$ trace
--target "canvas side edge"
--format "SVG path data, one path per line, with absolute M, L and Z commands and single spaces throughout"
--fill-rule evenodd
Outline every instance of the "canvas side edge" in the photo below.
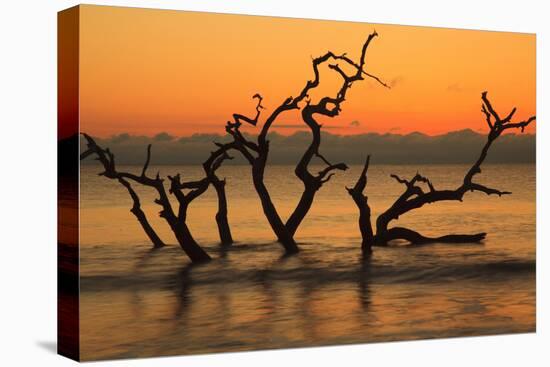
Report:
M 57 298 L 58 302 L 57 313 L 57 350 L 59 354 L 74 360 L 80 361 L 79 285 L 79 198 L 78 194 L 79 184 L 79 72 L 79 36 L 80 10 L 78 6 L 58 12 L 58 63 L 57 67 L 58 77 L 58 163 L 58 231 Z

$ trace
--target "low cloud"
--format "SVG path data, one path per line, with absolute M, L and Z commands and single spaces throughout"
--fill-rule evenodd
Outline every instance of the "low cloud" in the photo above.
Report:
M 272 127 L 275 129 L 290 129 L 307 130 L 309 129 L 307 125 L 303 124 L 274 124 Z M 322 125 L 323 130 L 332 129 L 336 129 L 341 128 L 341 126 L 327 125 Z
M 306 129 L 307 127 L 306 125 L 302 124 L 277 124 L 272 126 L 274 127 L 272 128 L 290 129 Z
M 114 143 L 120 143 L 130 139 L 132 137 L 127 133 L 123 133 L 115 136 L 113 136 L 112 141 Z
M 163 141 L 170 141 L 174 139 L 175 137 L 165 132 L 162 132 L 154 136 L 153 140 L 160 142 Z
M 332 161 L 341 161 L 351 164 L 361 164 L 365 153 L 371 154 L 379 164 L 468 163 L 477 158 L 482 147 L 486 140 L 486 134 L 467 129 L 436 136 L 428 136 L 421 133 L 413 133 L 404 135 L 390 132 L 385 134 L 370 133 L 345 136 L 322 132 L 322 154 Z M 147 144 L 152 144 L 152 164 L 172 164 L 176 165 L 201 164 L 215 147 L 213 143 L 230 141 L 230 137 L 211 134 L 197 134 L 187 137 L 175 138 L 134 136 L 127 134 L 122 134 L 106 139 L 96 139 L 101 146 L 108 147 L 114 152 L 118 164 L 143 164 L 146 154 Z M 507 134 L 500 137 L 493 145 L 486 162 L 513 163 L 535 162 L 535 134 Z M 273 132 L 269 134 L 270 146 L 270 164 L 295 164 L 299 159 L 311 141 L 311 133 L 307 131 L 298 131 L 291 135 L 287 136 Z M 236 157 L 230 164 L 247 164 L 238 154 L 232 154 Z M 88 159 L 84 164 L 93 163 L 93 159 Z M 399 127 L 394 127 L 389 131 L 398 131 Z M 84 143 L 81 137 L 81 147 L 85 149 Z M 246 135 L 251 140 L 254 136 Z

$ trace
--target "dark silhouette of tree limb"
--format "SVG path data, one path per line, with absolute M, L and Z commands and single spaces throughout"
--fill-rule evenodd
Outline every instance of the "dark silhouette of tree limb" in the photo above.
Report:
M 237 127 L 237 128 L 241 126 L 241 120 L 246 122 L 254 126 L 256 126 L 259 117 L 262 109 L 264 108 L 261 104 L 263 97 L 258 93 L 252 97 L 253 99 L 257 98 L 258 99 L 258 103 L 256 107 L 256 114 L 255 118 L 252 119 L 246 116 L 239 114 L 233 114 L 234 122 L 231 127 Z
M 336 71 L 342 78 L 342 84 L 335 97 L 324 96 L 316 105 L 307 100 L 306 105 L 302 110 L 302 118 L 312 133 L 312 141 L 299 162 L 295 169 L 296 176 L 303 182 L 304 190 L 298 204 L 286 223 L 287 228 L 293 236 L 312 206 L 316 192 L 333 176 L 335 170 L 345 171 L 349 167 L 344 163 L 331 164 L 320 152 L 321 138 L 321 125 L 315 120 L 315 114 L 330 117 L 338 116 L 341 110 L 341 105 L 345 100 L 347 92 L 356 81 L 363 80 L 364 75 L 374 77 L 363 70 L 366 59 L 366 52 L 370 42 L 378 35 L 375 30 L 367 39 L 362 48 L 359 63 L 355 63 L 345 55 L 338 56 L 330 52 L 312 61 L 315 75 L 315 80 L 304 89 L 306 95 L 313 88 L 320 84 L 319 65 L 331 59 L 344 62 L 354 70 L 353 74 L 349 75 L 336 63 L 327 65 L 330 69 Z M 328 166 L 316 174 L 312 174 L 308 169 L 314 156 L 319 158 Z M 385 86 L 378 78 L 373 77 Z
M 388 228 L 391 221 L 396 220 L 401 216 L 415 209 L 420 208 L 427 204 L 443 201 L 462 201 L 464 196 L 468 192 L 478 191 L 490 195 L 507 195 L 512 193 L 483 185 L 473 181 L 475 176 L 481 173 L 481 167 L 494 141 L 505 131 L 511 129 L 520 129 L 522 133 L 530 123 L 536 120 L 536 116 L 532 116 L 522 122 L 510 122 L 516 111 L 515 107 L 505 118 L 501 118 L 487 98 L 487 92 L 482 92 L 482 110 L 489 129 L 487 140 L 480 153 L 479 157 L 467 172 L 461 185 L 453 190 L 437 190 L 428 178 L 418 173 L 410 180 L 398 176 L 394 174 L 391 175 L 397 182 L 405 186 L 405 190 L 388 209 L 379 215 L 376 221 L 376 234 L 373 235 L 369 217 L 369 224 L 364 221 L 360 223 L 363 241 L 371 244 L 384 245 L 393 240 L 405 240 L 414 244 L 421 244 L 433 242 L 445 242 L 449 243 L 468 242 L 479 242 L 485 238 L 486 233 L 480 233 L 469 235 L 448 235 L 440 237 L 426 237 L 410 229 L 399 227 Z M 347 189 L 362 213 L 371 213 L 366 198 L 362 193 L 366 186 L 369 157 L 365 168 L 353 189 Z
M 220 180 L 215 173 L 225 160 L 233 159 L 228 154 L 226 148 L 219 148 L 220 153 L 213 152 L 203 165 L 205 173 L 205 178 L 197 181 L 193 181 L 181 182 L 181 177 L 178 173 L 176 176 L 168 176 L 171 183 L 169 192 L 175 196 L 179 204 L 178 217 L 178 221 L 185 223 L 187 218 L 187 211 L 190 203 L 205 192 L 211 184 L 215 187 L 218 197 L 218 212 L 215 216 L 222 245 L 229 245 L 233 242 L 227 218 L 227 201 L 225 191 L 225 180 Z
M 180 203 L 180 207 L 177 215 L 175 214 L 166 192 L 164 185 L 164 180 L 160 178 L 158 172 L 155 178 L 148 177 L 146 173 L 150 160 L 150 154 L 151 146 L 149 145 L 147 151 L 147 158 L 140 176 L 127 172 L 118 171 L 116 167 L 114 154 L 108 148 L 104 149 L 99 146 L 92 137 L 87 134 L 83 134 L 87 142 L 88 150 L 81 155 L 81 159 L 86 157 L 93 153 L 97 156 L 97 160 L 102 164 L 104 171 L 98 174 L 108 178 L 117 180 L 127 188 L 134 202 L 134 206 L 132 211 L 155 246 L 160 246 L 164 245 L 162 242 L 157 244 L 156 239 L 158 237 L 150 225 L 145 215 L 139 205 L 139 198 L 128 181 L 132 181 L 156 190 L 158 197 L 154 202 L 162 208 L 159 214 L 160 217 L 164 218 L 173 232 L 180 246 L 192 262 L 202 262 L 210 260 L 210 256 L 200 247 L 193 237 L 185 222 L 186 208 L 185 204 L 187 200 L 191 201 L 197 196 L 204 192 L 208 186 L 204 188 L 197 183 L 185 183 L 185 186 L 194 186 L 191 196 L 183 195 L 180 189 L 173 191 Z M 181 194 L 186 197 L 177 197 Z M 181 199 L 184 200 L 183 208 Z M 171 180 L 173 185 L 176 183 Z
M 221 147 L 221 152 L 217 156 L 214 151 L 208 160 L 204 162 L 203 167 L 208 179 L 216 191 L 218 200 L 218 210 L 215 217 L 218 229 L 220 240 L 222 245 L 227 246 L 232 244 L 233 240 L 228 220 L 227 196 L 225 191 L 226 179 L 219 179 L 215 172 L 220 167 L 224 160 L 229 160 L 234 159 Z
M 368 201 L 368 197 L 363 193 L 367 185 L 368 180 L 367 176 L 370 160 L 370 155 L 368 155 L 366 161 L 360 176 L 354 187 L 350 188 L 345 187 L 359 209 L 359 226 L 362 237 L 362 246 L 361 246 L 363 254 L 369 255 L 372 251 L 372 247 L 375 241 L 371 221 L 371 210 Z
M 154 248 L 160 248 L 165 246 L 164 242 L 160 239 L 156 232 L 152 227 L 149 222 L 145 214 L 141 209 L 140 200 L 137 194 L 133 189 L 131 185 L 128 181 L 123 178 L 119 178 L 118 180 L 128 191 L 133 201 L 133 206 L 130 211 L 134 214 L 137 219 L 153 244 Z
M 99 174 L 111 179 L 115 179 L 126 188 L 132 199 L 133 203 L 131 210 L 155 248 L 159 248 L 165 246 L 164 242 L 160 238 L 154 229 L 153 229 L 141 207 L 140 199 L 128 180 L 116 172 L 114 162 L 114 157 L 110 151 L 101 148 L 96 143 L 89 135 L 83 134 L 87 141 L 88 149 L 79 156 L 81 160 L 85 159 L 89 156 L 94 154 L 98 157 L 96 158 L 102 165 L 105 171 Z M 150 146 L 148 148 L 148 157 L 143 171 L 144 173 L 149 163 Z
M 359 61 L 355 62 L 345 55 L 337 55 L 330 51 L 312 60 L 312 66 L 314 78 L 308 81 L 296 97 L 288 97 L 268 115 L 262 126 L 256 142 L 249 141 L 240 131 L 241 120 L 256 126 L 262 110 L 262 98 L 258 93 L 252 97 L 258 99 L 257 112 L 254 119 L 238 114 L 233 115 L 234 121 L 226 123 L 226 132 L 234 138 L 231 143 L 224 145 L 227 149 L 234 149 L 240 152 L 252 167 L 252 175 L 254 186 L 260 199 L 264 213 L 278 240 L 284 248 L 288 255 L 299 251 L 294 236 L 299 226 L 311 208 L 316 193 L 323 185 L 329 181 L 336 171 L 344 171 L 349 167 L 344 163 L 332 163 L 320 153 L 321 135 L 321 125 L 315 120 L 314 115 L 321 115 L 333 117 L 338 115 L 348 90 L 355 81 L 363 80 L 365 77 L 373 79 L 385 87 L 390 88 L 377 77 L 364 71 L 367 47 L 378 34 L 374 31 L 363 44 Z M 282 219 L 273 203 L 268 190 L 264 182 L 265 169 L 269 153 L 269 142 L 267 136 L 272 126 L 281 114 L 288 111 L 301 109 L 303 102 L 302 117 L 312 133 L 312 141 L 295 168 L 295 174 L 303 182 L 304 190 L 296 207 L 285 223 Z M 338 73 L 342 78 L 342 84 L 335 97 L 325 96 L 316 104 L 312 104 L 309 98 L 309 93 L 320 85 L 320 72 L 319 67 L 330 61 L 334 63 L 328 65 L 329 69 Z M 327 166 L 317 173 L 311 173 L 308 168 L 314 156 L 318 158 Z M 340 66 L 339 62 L 354 70 L 353 75 L 347 75 Z

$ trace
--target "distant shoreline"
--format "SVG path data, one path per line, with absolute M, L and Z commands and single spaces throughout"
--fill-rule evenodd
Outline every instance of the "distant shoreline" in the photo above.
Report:
M 349 165 L 362 164 L 367 154 L 371 155 L 373 164 L 449 164 L 472 163 L 477 157 L 487 137 L 472 130 L 467 129 L 436 136 L 430 136 L 419 133 L 414 133 L 406 135 L 373 133 L 349 136 L 335 135 L 328 133 L 322 133 L 322 153 L 330 162 L 344 162 Z M 165 133 L 160 133 L 153 137 L 137 136 L 126 134 L 120 134 L 107 139 L 98 138 L 97 142 L 115 153 L 117 164 L 134 165 L 143 165 L 147 145 L 152 144 L 152 164 L 163 165 L 189 165 L 202 164 L 207 158 L 215 147 L 214 142 L 226 142 L 228 137 L 206 134 L 196 134 L 192 136 L 178 138 Z M 536 163 L 536 134 L 505 134 L 495 143 L 485 162 L 490 163 Z M 274 134 L 269 135 L 270 146 L 269 165 L 295 165 L 299 160 L 311 141 L 311 134 L 307 132 L 298 132 L 289 136 Z M 226 164 L 248 164 L 237 152 L 230 153 L 235 159 Z M 85 149 L 82 140 L 80 140 L 81 149 Z M 76 140 L 76 135 L 71 138 Z

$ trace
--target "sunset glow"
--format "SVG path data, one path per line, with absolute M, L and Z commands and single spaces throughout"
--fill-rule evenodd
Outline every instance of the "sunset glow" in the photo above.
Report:
M 356 83 L 349 92 L 339 117 L 323 121 L 325 130 L 337 134 L 357 134 L 371 132 L 402 134 L 417 131 L 432 135 L 468 128 L 477 131 L 485 131 L 486 126 L 480 110 L 480 92 L 488 90 L 497 109 L 503 111 L 518 107 L 516 118 L 521 119 L 536 113 L 535 35 L 404 26 L 214 14 L 175 11 L 83 6 L 81 10 L 80 31 L 80 130 L 103 137 L 124 133 L 150 136 L 162 131 L 178 136 L 200 133 L 224 133 L 224 124 L 235 113 L 253 114 L 252 94 L 262 93 L 267 113 L 288 97 L 297 95 L 307 80 L 312 78 L 311 59 L 329 50 L 356 58 L 367 35 L 374 29 L 381 35 L 368 48 L 366 69 L 392 86 L 389 90 L 370 80 Z M 303 127 L 298 114 L 285 114 L 274 126 L 274 132 L 290 134 Z M 326 84 L 321 90 L 335 94 L 337 77 L 329 69 L 323 69 L 321 77 Z M 534 123 L 526 132 L 535 133 Z M 254 134 L 254 127 L 246 130 Z
M 64 10 L 58 14 L 58 353 L 79 361 L 183 355 L 536 332 L 537 328 L 537 182 L 536 87 L 536 35 L 527 34 L 85 5 Z

